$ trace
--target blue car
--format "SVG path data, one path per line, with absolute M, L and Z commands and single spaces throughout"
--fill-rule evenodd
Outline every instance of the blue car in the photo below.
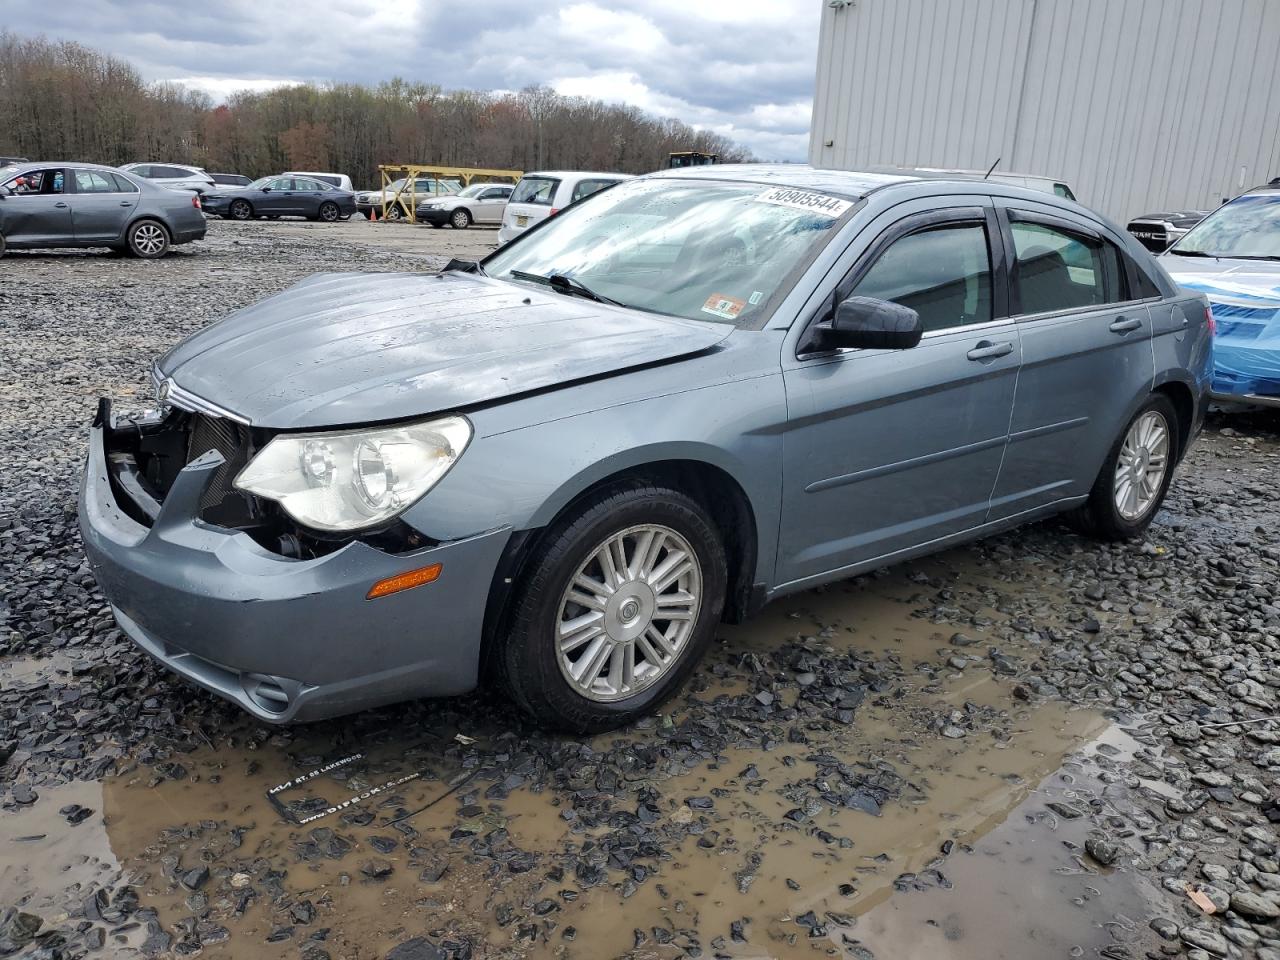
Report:
M 1161 265 L 1184 287 L 1207 295 L 1215 321 L 1213 399 L 1280 408 L 1280 177 L 1240 196 L 1211 213 L 1160 258 Z
M 206 193 L 202 200 L 204 211 L 234 220 L 246 220 L 265 217 L 300 216 L 308 219 L 332 222 L 352 216 L 356 211 L 354 194 L 314 178 L 287 176 L 273 176 L 262 178 L 242 188 L 231 191 Z
M 122 630 L 164 665 L 274 723 L 325 717 L 406 698 L 463 693 L 488 678 L 543 725 L 596 732 L 654 712 L 681 687 L 723 620 L 740 621 L 771 599 L 1063 512 L 1082 533 L 1113 540 L 1138 536 L 1148 527 L 1203 419 L 1210 372 L 1209 312 L 1204 296 L 1179 289 L 1133 236 L 1071 200 L 1003 183 L 823 171 L 797 165 L 714 165 L 627 179 L 537 223 L 479 263 L 454 261 L 440 273 L 319 275 L 208 327 L 176 346 L 156 363 L 157 407 L 148 415 L 116 419 L 104 398 L 92 427 L 80 511 L 84 546 Z

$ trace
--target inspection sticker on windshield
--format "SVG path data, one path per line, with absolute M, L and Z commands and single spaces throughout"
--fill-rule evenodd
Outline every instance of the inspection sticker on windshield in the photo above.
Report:
M 701 308 L 702 311 L 724 319 L 735 320 L 747 304 L 743 300 L 715 293 L 708 298 Z
M 832 218 L 839 218 L 853 206 L 853 202 L 818 193 L 788 188 L 773 188 L 765 191 L 755 197 L 756 201 L 789 207 L 819 214 Z

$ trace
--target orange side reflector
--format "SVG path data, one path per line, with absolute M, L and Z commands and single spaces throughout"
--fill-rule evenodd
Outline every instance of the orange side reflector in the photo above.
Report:
M 442 564 L 438 563 L 381 580 L 376 583 L 371 587 L 366 596 L 367 600 L 376 599 L 419 586 L 433 582 L 438 578 L 442 570 Z

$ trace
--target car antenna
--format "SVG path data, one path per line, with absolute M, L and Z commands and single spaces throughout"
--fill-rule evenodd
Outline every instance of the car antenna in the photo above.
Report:
M 996 161 L 993 163 L 984 176 L 983 181 L 987 180 L 994 171 L 1001 161 L 1002 157 L 998 157 Z

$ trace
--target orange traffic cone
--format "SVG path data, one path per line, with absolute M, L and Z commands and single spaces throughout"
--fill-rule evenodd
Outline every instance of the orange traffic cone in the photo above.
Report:
M 375 222 L 377 221 L 377 207 L 370 207 L 369 217 L 370 221 Z

